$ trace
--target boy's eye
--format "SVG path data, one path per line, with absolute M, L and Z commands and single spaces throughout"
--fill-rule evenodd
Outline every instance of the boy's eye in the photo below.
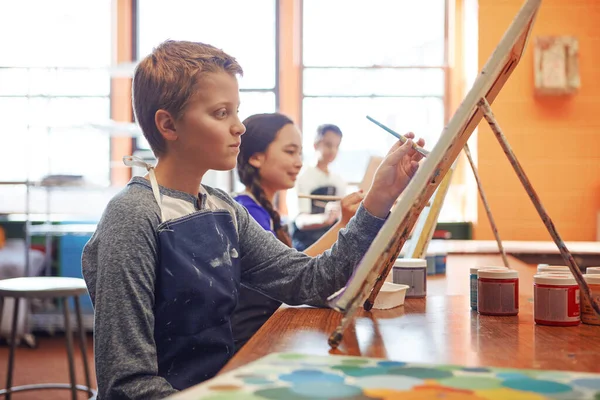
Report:
M 216 117 L 221 118 L 225 118 L 227 115 L 227 110 L 225 109 L 220 109 L 215 113 Z

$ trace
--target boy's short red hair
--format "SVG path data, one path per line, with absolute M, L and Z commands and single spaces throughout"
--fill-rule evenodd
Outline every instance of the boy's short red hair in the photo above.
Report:
M 155 114 L 160 109 L 167 111 L 176 119 L 181 117 L 188 103 L 198 89 L 199 78 L 205 73 L 226 72 L 232 75 L 243 75 L 243 70 L 234 58 L 221 50 L 207 44 L 196 42 L 167 40 L 157 47 L 137 65 L 133 79 L 133 107 L 136 119 L 154 154 L 158 157 L 164 153 L 166 149 L 164 139 L 158 130 L 155 123 Z

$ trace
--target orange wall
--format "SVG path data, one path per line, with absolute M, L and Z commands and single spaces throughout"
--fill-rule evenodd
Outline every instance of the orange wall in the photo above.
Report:
M 579 39 L 581 89 L 578 93 L 569 97 L 535 97 L 533 90 L 533 40 L 530 41 L 524 57 L 492 107 L 497 118 L 514 151 L 563 240 L 596 240 L 596 217 L 600 207 L 600 93 L 600 0 L 543 0 L 532 35 L 573 35 Z M 550 240 L 551 238 L 493 135 L 485 123 L 480 123 L 478 138 L 478 162 L 480 175 L 502 240 Z M 484 64 L 522 4 L 522 0 L 479 0 L 479 66 Z M 493 239 L 482 203 L 478 202 L 478 221 L 474 230 L 474 239 Z

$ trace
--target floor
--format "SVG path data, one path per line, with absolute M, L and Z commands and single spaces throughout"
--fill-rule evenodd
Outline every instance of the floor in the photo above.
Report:
M 65 338 L 63 334 L 57 334 L 53 336 L 46 334 L 36 334 L 35 339 L 36 348 L 32 348 L 22 345 L 17 348 L 13 376 L 13 386 L 37 383 L 69 383 L 69 376 Z M 32 400 L 36 399 L 55 400 L 70 399 L 70 390 L 55 390 L 32 391 L 13 394 L 12 399 L 17 400 Z M 9 348 L 4 340 L 0 346 L 0 388 L 6 387 Z M 78 384 L 85 386 L 84 369 L 77 341 L 75 341 L 75 371 Z M 88 333 L 86 345 L 92 383 L 92 387 L 96 388 L 96 381 L 93 360 L 93 344 L 92 335 Z M 85 392 L 78 392 L 78 400 L 90 398 Z

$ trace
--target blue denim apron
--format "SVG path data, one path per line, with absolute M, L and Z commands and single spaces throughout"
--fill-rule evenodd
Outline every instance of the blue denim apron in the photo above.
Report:
M 240 278 L 240 269 L 238 237 L 232 215 L 226 210 L 217 211 L 203 210 L 165 222 L 158 185 L 153 170 L 149 168 L 151 182 L 154 195 L 161 209 L 162 223 L 158 227 L 159 261 L 156 272 L 155 301 L 155 323 L 154 334 L 157 351 L 159 376 L 164 377 L 175 389 L 182 390 L 213 377 L 226 363 L 234 352 L 234 345 L 230 317 L 237 303 Z

